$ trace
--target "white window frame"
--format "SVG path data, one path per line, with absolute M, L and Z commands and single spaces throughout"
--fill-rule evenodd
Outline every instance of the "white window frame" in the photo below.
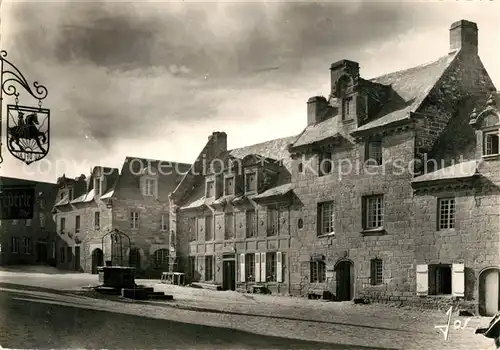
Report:
M 154 197 L 156 194 L 156 188 L 157 180 L 153 178 L 145 178 L 144 183 L 144 194 L 145 196 Z
M 140 216 L 138 211 L 132 211 L 129 214 L 130 229 L 137 230 L 139 227 L 139 216 Z
M 380 140 L 374 140 L 367 142 L 366 147 L 367 147 L 366 152 L 366 162 L 368 166 L 378 166 L 383 165 L 383 152 L 382 141 Z
M 456 202 L 454 197 L 449 197 L 445 198 L 438 198 L 438 220 L 437 225 L 438 231 L 443 230 L 448 230 L 456 228 L 455 227 L 456 209 Z
M 342 98 L 342 120 L 344 120 L 344 121 L 352 119 L 352 107 L 354 99 L 354 97 L 352 96 L 347 96 Z
M 23 240 L 23 252 L 25 255 L 29 255 L 32 254 L 32 241 L 30 237 L 24 237 Z
M 365 214 L 364 212 L 365 218 L 365 229 L 374 229 L 378 228 L 383 227 L 384 223 L 384 195 L 375 195 L 373 196 L 367 196 L 364 198 L 365 202 Z
M 483 157 L 487 157 L 500 155 L 499 154 L 500 150 L 500 134 L 498 129 L 493 129 L 495 130 L 491 130 L 483 131 Z M 488 137 L 491 135 L 495 135 L 497 138 L 497 148 L 499 151 L 496 153 L 487 153 L 487 149 Z
M 19 254 L 20 242 L 20 241 L 19 237 L 11 237 L 11 253 L 14 254 Z
M 81 217 L 80 215 L 76 215 L 75 218 L 75 234 L 78 233 L 80 233 L 81 227 Z
M 101 225 L 101 218 L 100 213 L 101 212 L 98 211 L 94 212 L 94 229 L 99 230 Z
M 324 202 L 318 203 L 318 220 L 319 224 L 318 231 L 318 236 L 327 235 L 331 235 L 335 234 L 335 201 L 326 201 Z

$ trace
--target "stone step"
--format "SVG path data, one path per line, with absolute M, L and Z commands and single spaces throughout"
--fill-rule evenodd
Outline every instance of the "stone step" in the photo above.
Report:
M 165 294 L 161 295 L 157 294 L 159 295 L 149 295 L 150 299 L 159 300 L 173 300 L 173 295 L 167 295 Z
M 161 296 L 166 294 L 163 292 L 159 292 L 161 291 L 156 292 L 152 291 L 153 292 L 148 292 L 148 295 L 152 296 L 156 296 L 154 295 L 159 296 L 157 295 Z
M 98 286 L 94 288 L 95 291 L 100 293 L 114 295 L 120 295 L 121 292 L 120 289 L 112 287 L 111 287 Z
M 122 296 L 126 298 L 137 300 L 146 300 L 149 298 L 148 293 L 145 289 L 141 288 L 122 288 L 121 293 Z

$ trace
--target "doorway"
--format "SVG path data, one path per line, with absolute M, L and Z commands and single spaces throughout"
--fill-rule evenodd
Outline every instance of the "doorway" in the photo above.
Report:
M 45 263 L 47 260 L 47 248 L 46 243 L 43 243 L 39 242 L 38 241 L 36 251 L 37 249 L 37 256 L 36 261 L 39 263 Z
M 80 246 L 75 246 L 75 271 L 81 272 L 80 271 Z
M 353 299 L 354 293 L 354 278 L 353 263 L 348 260 L 342 260 L 336 264 L 335 268 L 336 276 L 336 300 L 341 301 L 349 301 Z
M 500 270 L 497 268 L 491 268 L 485 270 L 480 273 L 479 280 L 479 314 L 482 316 L 494 316 L 500 309 Z
M 230 290 L 234 291 L 236 288 L 236 280 L 235 275 L 236 271 L 235 264 L 235 260 L 233 257 L 231 260 L 224 258 L 223 263 L 223 289 L 226 290 Z
M 92 274 L 96 274 L 98 273 L 97 268 L 98 266 L 102 266 L 104 265 L 103 252 L 101 249 L 97 248 L 92 252 L 92 268 L 91 272 Z

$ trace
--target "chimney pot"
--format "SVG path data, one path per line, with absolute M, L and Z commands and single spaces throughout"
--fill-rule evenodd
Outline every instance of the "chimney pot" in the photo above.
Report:
M 450 28 L 450 52 L 457 50 L 464 51 L 473 54 L 477 55 L 478 51 L 478 28 L 476 23 L 465 20 L 460 20 L 452 24 Z

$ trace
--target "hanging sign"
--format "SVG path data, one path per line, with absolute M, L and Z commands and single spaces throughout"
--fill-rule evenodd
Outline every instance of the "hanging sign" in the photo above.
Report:
M 44 158 L 49 153 L 50 127 L 50 110 L 48 109 L 16 105 L 7 105 L 7 147 L 10 153 L 16 158 L 24 162 L 28 165 Z

